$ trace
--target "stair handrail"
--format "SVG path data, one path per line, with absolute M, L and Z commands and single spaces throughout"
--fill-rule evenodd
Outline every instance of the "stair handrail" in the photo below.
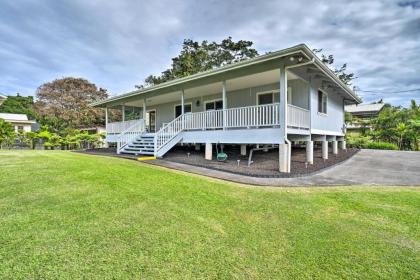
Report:
M 144 119 L 140 119 L 135 123 L 120 133 L 120 134 L 117 139 L 117 153 L 119 154 L 123 148 L 138 136 L 146 132 L 146 128 Z
M 155 155 L 156 155 L 158 151 L 175 137 L 181 132 L 184 130 L 184 115 L 186 114 L 182 114 L 176 118 L 162 127 L 159 131 L 155 133 L 154 142 L 155 151 Z

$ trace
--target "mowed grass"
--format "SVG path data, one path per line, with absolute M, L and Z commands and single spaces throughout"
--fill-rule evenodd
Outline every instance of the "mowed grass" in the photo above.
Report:
M 128 278 L 145 279 L 233 279 L 420 279 L 420 190 L 416 188 L 380 187 L 296 188 L 249 187 L 166 170 L 127 160 L 56 151 L 0 151 L 0 279 L 24 279 L 79 279 L 124 279 Z

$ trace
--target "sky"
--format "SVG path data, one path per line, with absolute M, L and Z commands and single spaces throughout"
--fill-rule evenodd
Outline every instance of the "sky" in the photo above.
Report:
M 55 79 L 69 76 L 86 78 L 100 87 L 106 88 L 111 96 L 134 90 L 135 84 L 141 84 L 149 74 L 158 74 L 170 66 L 171 58 L 178 54 L 184 39 L 219 41 L 229 36 L 236 40 L 249 40 L 254 42 L 253 46 L 261 54 L 304 43 L 311 48 L 322 48 L 326 54 L 334 54 L 336 67 L 348 63 L 348 70 L 355 73 L 358 78 L 352 83 L 361 90 L 375 92 L 357 92 L 366 103 L 381 99 L 395 105 L 408 105 L 411 99 L 420 100 L 420 83 L 420 1 L 390 0 L 372 0 L 354 1 L 344 0 L 324 1 L 296 0 L 292 1 L 214 0 L 129 1 L 83 0 L 0 0 L 0 93 L 13 96 L 17 91 L 22 95 L 34 95 L 38 86 Z

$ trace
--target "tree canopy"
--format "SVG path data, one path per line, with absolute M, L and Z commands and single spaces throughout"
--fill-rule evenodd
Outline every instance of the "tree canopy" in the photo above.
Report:
M 8 97 L 0 106 L 0 112 L 5 113 L 25 114 L 27 115 L 29 119 L 36 119 L 36 113 L 34 109 L 34 101 L 32 96 L 25 97 L 18 94 L 16 95 L 18 96 L 8 96 Z
M 66 127 L 75 128 L 80 128 L 85 126 L 104 125 L 104 115 L 102 109 L 93 108 L 88 105 L 95 101 L 106 99 L 108 95 L 105 89 L 99 88 L 94 84 L 84 79 L 80 78 L 67 77 L 67 78 L 58 79 L 44 84 L 39 87 L 36 92 L 37 101 L 35 107 L 41 118 L 41 122 L 60 130 Z
M 347 73 L 347 63 L 342 64 L 339 68 L 337 68 L 333 67 L 334 62 L 335 60 L 333 55 L 332 54 L 326 55 L 322 53 L 323 49 L 313 49 L 313 52 L 317 54 L 320 53 L 321 55 L 321 60 L 324 64 L 328 65 L 331 69 L 343 83 L 349 86 L 352 85 L 352 81 L 357 78 L 354 73 Z
M 144 85 L 136 85 L 137 88 L 141 88 L 145 86 L 149 86 L 158 84 L 204 71 L 216 68 L 225 65 L 251 58 L 258 56 L 258 51 L 252 48 L 253 42 L 251 41 L 240 40 L 235 43 L 230 36 L 219 43 L 214 41 L 212 43 L 205 40 L 200 43 L 191 39 L 185 39 L 180 54 L 172 59 L 172 64 L 170 68 L 164 71 L 158 76 L 151 75 L 146 78 Z

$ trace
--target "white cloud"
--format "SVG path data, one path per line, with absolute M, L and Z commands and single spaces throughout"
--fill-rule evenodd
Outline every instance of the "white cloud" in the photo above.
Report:
M 84 77 L 115 94 L 131 90 L 149 74 L 157 74 L 170 66 L 171 58 L 177 54 L 185 37 L 200 40 L 219 40 L 230 35 L 237 39 L 253 40 L 256 48 L 262 53 L 304 43 L 313 48 L 322 48 L 328 53 L 335 54 L 337 65 L 347 62 L 350 70 L 355 72 L 358 77 L 354 84 L 363 89 L 376 89 L 387 91 L 415 88 L 420 88 L 420 60 L 418 53 L 420 46 L 420 10 L 414 3 L 403 5 L 397 1 L 382 0 L 360 1 L 265 1 L 257 2 L 249 0 L 223 1 L 99 1 L 29 1 L 0 2 L 0 62 L 0 92 L 11 94 L 18 91 L 33 96 L 37 87 L 47 81 L 69 75 Z M 361 94 L 367 102 L 383 97 L 385 101 L 406 105 L 411 97 L 419 100 L 420 91 L 411 94 L 375 95 Z

